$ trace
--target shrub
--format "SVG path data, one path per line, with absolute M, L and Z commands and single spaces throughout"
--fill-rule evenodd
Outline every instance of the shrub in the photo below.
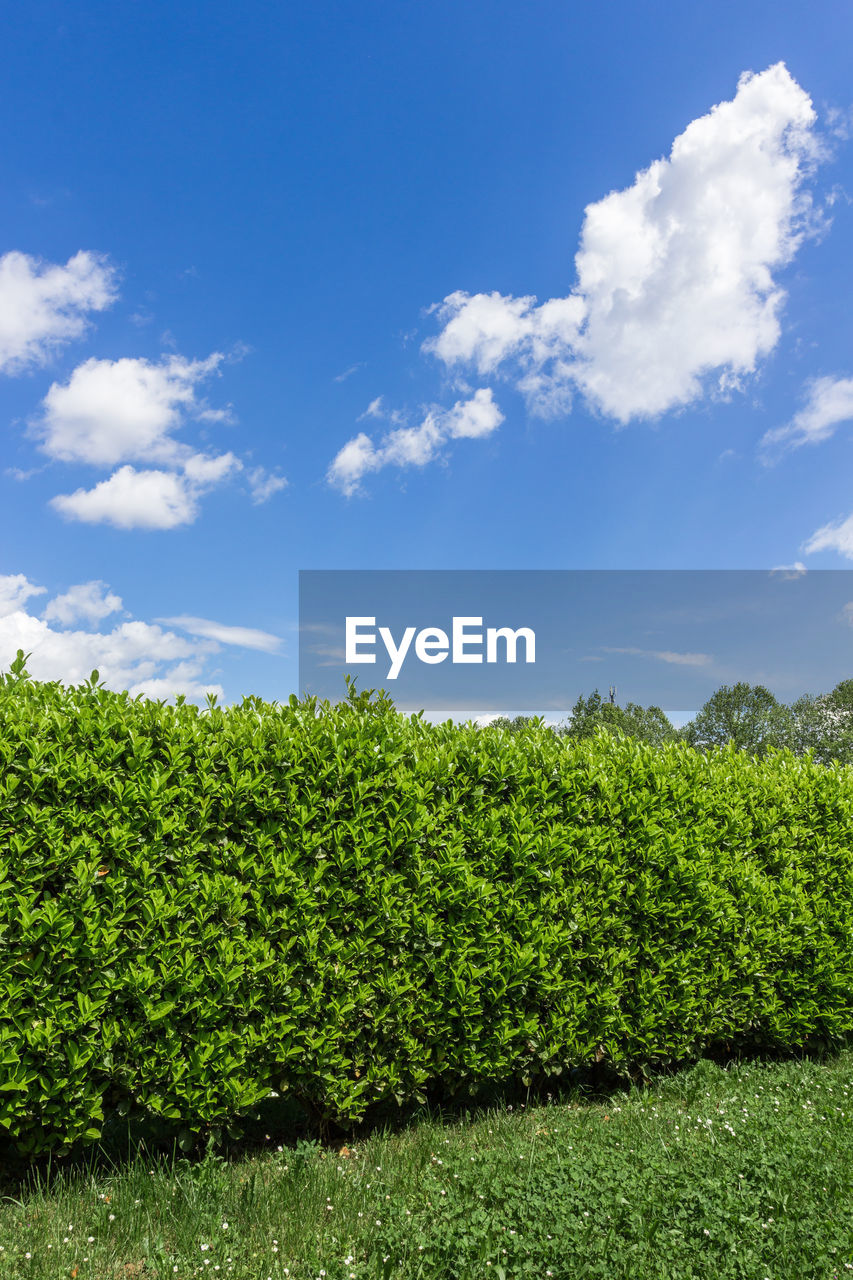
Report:
M 186 1146 L 201 1132 L 233 1124 L 271 1090 L 287 1091 L 321 1115 L 342 1123 L 358 1121 L 375 1102 L 417 1100 L 428 1086 L 460 1090 L 489 1080 L 540 1077 L 599 1060 L 624 1073 L 697 1056 L 712 1046 L 789 1047 L 847 1036 L 853 1011 L 853 770 L 775 752 L 758 761 L 732 747 L 701 754 L 680 742 L 653 747 L 607 733 L 571 743 L 532 723 L 514 733 L 404 717 L 383 697 L 358 696 L 337 705 L 293 698 L 282 707 L 250 698 L 229 709 L 137 701 L 89 682 L 74 689 L 29 681 L 18 666 L 0 688 L 0 1121 L 28 1153 L 98 1137 L 106 1114 L 141 1109 L 179 1128 Z

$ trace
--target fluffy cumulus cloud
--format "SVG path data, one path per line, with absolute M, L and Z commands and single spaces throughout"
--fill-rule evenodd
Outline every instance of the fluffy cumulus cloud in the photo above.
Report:
M 156 363 L 140 358 L 102 359 L 90 358 L 75 368 L 67 382 L 53 384 L 44 398 L 41 415 L 30 427 L 44 452 L 54 459 L 110 467 L 126 462 L 176 464 L 193 454 L 189 446 L 174 439 L 174 433 L 190 415 L 197 417 L 208 408 L 198 397 L 199 384 L 218 370 L 224 356 L 215 352 L 208 359 L 193 361 L 174 355 Z
M 81 488 L 70 494 L 54 496 L 50 505 L 66 519 L 93 524 L 107 524 L 120 529 L 168 530 L 191 523 L 198 517 L 200 499 L 211 487 L 242 466 L 231 453 L 215 458 L 207 458 L 197 455 L 189 460 L 183 473 L 160 470 L 138 470 L 129 465 L 122 466 L 108 478 L 89 489 Z
M 467 401 L 458 401 L 449 409 L 431 409 L 417 426 L 396 426 L 376 443 L 363 431 L 346 443 L 335 457 L 327 474 L 328 482 L 349 496 L 357 492 L 364 475 L 390 465 L 402 468 L 414 466 L 421 467 L 436 459 L 449 441 L 462 438 L 482 438 L 491 434 L 503 420 L 503 415 L 495 402 L 490 388 L 481 388 Z
M 586 312 L 583 299 L 576 295 L 548 301 L 538 306 L 534 297 L 505 297 L 497 293 L 470 295 L 456 290 L 435 309 L 443 325 L 441 333 L 424 344 L 425 349 L 439 357 L 447 366 L 471 365 L 482 376 L 505 372 L 507 361 L 512 363 L 512 377 L 534 410 L 547 414 L 570 407 L 574 346 L 577 341 Z
M 569 296 L 537 304 L 536 298 L 454 292 L 437 309 L 443 328 L 425 346 L 449 368 L 474 367 L 478 373 L 506 376 L 526 395 L 533 410 L 544 413 L 564 412 L 578 389 L 592 406 L 622 424 L 683 407 L 709 391 L 727 392 L 753 371 L 778 342 L 784 293 L 774 273 L 790 261 L 812 224 L 812 207 L 805 184 L 819 156 L 812 103 L 781 62 L 760 73 L 742 75 L 735 96 L 694 121 L 675 139 L 669 157 L 655 161 L 628 186 L 587 207 L 576 257 L 577 280 Z
M 117 297 L 115 271 L 102 255 L 81 251 L 71 257 L 65 265 L 47 263 L 20 252 L 9 252 L 0 258 L 0 372 L 14 374 L 45 363 L 55 351 L 74 339 L 81 337 L 89 326 L 89 313 L 106 309 Z
M 79 629 L 64 629 L 51 623 L 46 616 L 36 617 L 25 608 L 16 584 L 22 575 L 0 576 L 0 668 L 7 669 L 19 648 L 29 655 L 27 667 L 32 677 L 72 684 L 85 680 L 95 668 L 108 687 L 154 696 L 172 696 L 181 693 L 190 698 L 201 698 L 209 690 L 222 696 L 221 686 L 199 680 L 205 658 L 213 649 L 179 636 L 158 626 L 135 620 L 123 622 L 108 632 Z M 63 595 L 72 597 L 81 589 L 73 587 Z M 164 682 L 169 685 L 168 693 L 157 694 Z M 69 613 L 61 603 L 58 611 L 69 617 Z M 27 584 L 33 593 L 43 590 Z
M 78 366 L 65 383 L 53 383 L 44 400 L 40 416 L 30 427 L 42 450 L 54 460 L 117 469 L 94 486 L 54 497 L 50 505 L 65 518 L 91 523 L 105 523 L 121 529 L 169 529 L 193 522 L 198 516 L 201 496 L 242 469 L 242 462 L 231 452 L 210 456 L 175 438 L 175 433 L 190 419 L 215 422 L 230 417 L 229 412 L 210 408 L 199 394 L 200 383 L 218 371 L 224 357 L 216 352 L 206 359 L 193 361 L 175 355 L 154 363 L 142 358 L 90 359 Z M 133 463 L 160 464 L 137 467 Z
M 106 631 L 73 626 L 82 620 L 95 624 L 121 609 L 121 599 L 100 581 L 77 584 L 51 599 L 39 618 L 26 607 L 29 598 L 46 594 L 44 588 L 30 582 L 23 574 L 0 575 L 0 671 L 8 668 L 19 648 L 30 655 L 26 666 L 34 678 L 73 684 L 86 679 L 94 668 L 108 687 L 154 698 L 169 698 L 182 694 L 190 700 L 202 700 L 208 692 L 224 697 L 222 686 L 205 677 L 205 668 L 224 643 L 274 652 L 273 643 L 277 638 L 250 628 L 226 626 L 202 619 L 175 619 L 175 623 L 204 623 L 204 627 L 181 626 L 190 635 L 179 635 L 171 628 L 138 620 L 125 620 Z
M 144 358 L 86 359 L 65 380 L 52 383 L 28 431 L 51 461 L 96 467 L 113 473 L 93 486 L 54 497 L 52 507 L 67 518 L 122 528 L 169 529 L 197 519 L 201 495 L 243 469 L 233 452 L 210 456 L 175 436 L 190 421 L 206 425 L 233 421 L 231 407 L 211 407 L 200 392 L 203 382 L 219 372 L 226 356 L 216 351 L 205 359 L 191 360 L 175 354 L 154 362 Z M 109 307 L 117 295 L 115 270 L 103 256 L 80 251 L 63 266 L 44 262 L 15 251 L 0 257 L 0 372 L 14 373 L 45 362 L 56 349 L 85 333 L 90 324 L 89 313 Z M 287 485 L 285 478 L 256 466 L 249 474 L 249 489 L 254 503 L 264 502 Z M 17 479 L 25 479 L 34 471 L 12 470 Z
M 51 600 L 43 612 L 42 617 L 47 621 L 56 621 L 63 625 L 70 625 L 79 620 L 95 623 L 122 609 L 122 601 L 119 596 L 111 592 L 105 583 L 99 580 L 93 580 L 88 582 L 75 585 Z
M 808 444 L 817 444 L 829 439 L 843 423 L 853 421 L 853 378 L 824 376 L 813 380 L 807 385 L 805 404 L 789 423 L 766 433 L 761 442 L 762 457 L 765 462 L 771 461 L 782 452 Z

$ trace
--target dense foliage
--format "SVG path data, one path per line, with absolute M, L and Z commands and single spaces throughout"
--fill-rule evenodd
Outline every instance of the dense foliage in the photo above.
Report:
M 232 1123 L 270 1091 L 288 1091 L 324 1117 L 353 1122 L 377 1101 L 418 1099 L 429 1086 L 453 1091 L 487 1080 L 544 1076 L 598 1060 L 626 1072 L 695 1056 L 711 1045 L 790 1046 L 845 1037 L 853 1026 L 853 771 L 778 752 L 758 760 L 732 747 L 702 754 L 679 742 L 653 747 L 607 733 L 574 743 L 533 724 L 513 733 L 404 717 L 385 699 L 359 695 L 337 705 L 296 700 L 279 707 L 251 699 L 228 709 L 136 701 L 90 682 L 75 689 L 29 681 L 18 666 L 0 687 L 0 1123 L 29 1152 L 98 1137 L 106 1112 L 143 1109 L 180 1127 L 186 1145 L 201 1131 Z

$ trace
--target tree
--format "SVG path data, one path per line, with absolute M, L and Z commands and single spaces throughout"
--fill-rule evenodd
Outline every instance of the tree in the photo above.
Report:
M 731 686 L 724 685 L 713 694 L 696 715 L 682 730 L 682 735 L 689 744 L 701 750 L 731 742 L 740 749 L 761 756 L 770 748 L 788 745 L 791 739 L 793 717 L 790 709 L 779 702 L 765 686 L 739 682 Z
M 622 707 L 603 700 L 597 689 L 588 698 L 580 697 L 573 708 L 569 723 L 562 732 L 573 740 L 591 737 L 601 727 L 610 732 L 619 733 L 653 745 L 658 745 L 677 738 L 676 731 L 663 711 L 657 706 L 645 707 L 629 702 Z
M 791 747 L 800 755 L 809 749 L 821 763 L 853 763 L 853 680 L 840 681 L 830 693 L 812 697 L 806 694 L 791 706 L 792 720 Z

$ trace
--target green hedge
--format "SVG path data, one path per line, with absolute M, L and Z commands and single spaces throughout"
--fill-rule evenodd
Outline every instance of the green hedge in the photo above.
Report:
M 193 1134 L 233 1122 L 272 1090 L 288 1092 L 325 1117 L 352 1122 L 379 1100 L 417 1100 L 427 1086 L 461 1088 L 484 1081 L 547 1075 L 599 1060 L 625 1071 L 690 1058 L 715 1045 L 788 1047 L 845 1037 L 853 1023 L 853 772 L 780 753 L 758 762 L 729 748 L 704 756 L 679 743 L 654 749 L 606 735 L 573 745 L 534 725 L 517 733 L 404 718 L 383 698 L 276 706 L 252 699 L 227 709 L 135 701 L 92 684 L 69 689 L 11 674 L 0 689 L 0 1122 L 26 1152 L 97 1138 L 106 1114 L 144 1109 Z

